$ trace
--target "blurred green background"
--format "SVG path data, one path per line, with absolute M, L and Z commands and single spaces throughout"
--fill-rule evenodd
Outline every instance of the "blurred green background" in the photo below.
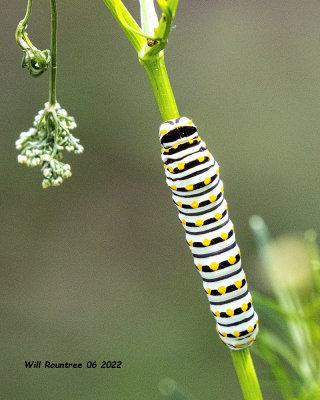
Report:
M 59 1 L 59 46 L 58 101 L 78 122 L 75 134 L 86 148 L 82 156 L 66 156 L 74 175 L 60 187 L 42 190 L 40 169 L 17 165 L 14 143 L 20 132 L 31 127 L 34 116 L 47 100 L 49 73 L 33 80 L 20 66 L 21 53 L 14 41 L 15 27 L 25 12 L 26 1 L 11 0 L 2 6 L 1 41 L 1 233 L 1 398 L 18 400 L 41 399 L 162 399 L 157 387 L 162 378 L 171 377 L 199 400 L 210 398 L 228 400 L 242 399 L 229 352 L 218 339 L 200 278 L 196 272 L 164 178 L 157 131 L 161 119 L 146 75 L 128 41 L 101 0 L 87 2 Z M 230 210 L 251 289 L 267 293 L 268 288 L 255 257 L 254 241 L 247 225 L 251 214 L 262 214 L 273 235 L 319 227 L 318 199 L 320 193 L 319 176 L 320 12 L 319 1 L 278 0 L 260 1 L 185 1 L 180 2 L 166 54 L 166 64 L 180 112 L 194 120 L 203 138 L 220 164 Z M 25 370 L 24 360 L 84 362 L 91 360 L 123 360 L 123 369 L 67 370 Z M 28 30 L 31 39 L 41 50 L 49 46 L 49 1 L 35 2 Z M 280 398 L 264 363 L 255 358 L 256 366 L 266 400 Z M 138 1 L 125 3 L 138 18 Z

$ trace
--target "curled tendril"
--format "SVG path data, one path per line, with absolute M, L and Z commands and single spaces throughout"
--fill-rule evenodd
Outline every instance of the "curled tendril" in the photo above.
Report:
M 40 76 L 44 72 L 48 69 L 51 59 L 49 50 L 44 50 L 42 51 L 35 47 L 30 40 L 26 31 L 27 27 L 27 22 L 29 18 L 31 11 L 31 5 L 29 10 L 26 16 L 23 20 L 19 22 L 15 35 L 16 41 L 19 46 L 23 51 L 23 56 L 21 64 L 23 68 L 27 68 L 31 76 L 36 77 Z
M 23 50 L 23 56 L 21 64 L 24 69 L 25 66 L 28 70 L 31 76 L 36 77 L 40 76 L 44 72 L 47 70 L 51 59 L 50 55 L 50 51 L 48 50 L 41 51 L 34 47 L 32 48 L 28 48 Z

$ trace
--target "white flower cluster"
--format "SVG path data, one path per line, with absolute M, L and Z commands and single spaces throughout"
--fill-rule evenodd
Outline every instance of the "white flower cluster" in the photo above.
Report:
M 55 159 L 53 159 L 46 163 L 46 165 L 43 169 L 43 174 L 45 178 L 42 183 L 42 188 L 46 188 L 50 186 L 58 186 L 63 182 L 63 178 L 64 180 L 72 175 L 71 170 L 71 168 L 69 164 L 65 164 Z
M 74 118 L 68 115 L 66 111 L 57 102 L 53 107 L 46 103 L 44 109 L 39 111 L 34 120 L 34 127 L 30 128 L 27 132 L 22 132 L 19 138 L 16 142 L 16 148 L 21 151 L 18 157 L 18 162 L 32 167 L 41 165 L 44 178 L 42 185 L 44 188 L 60 185 L 64 180 L 72 175 L 70 165 L 61 162 L 63 150 L 79 154 L 83 152 L 83 147 L 79 142 L 69 131 L 77 127 Z

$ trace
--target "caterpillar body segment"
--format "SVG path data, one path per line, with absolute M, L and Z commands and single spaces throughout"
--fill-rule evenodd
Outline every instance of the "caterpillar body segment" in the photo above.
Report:
M 216 320 L 217 331 L 220 338 L 227 346 L 233 350 L 243 349 L 251 345 L 254 341 L 258 332 L 258 318 L 252 306 L 252 299 L 248 288 L 245 274 L 241 266 L 241 254 L 235 239 L 234 227 L 229 217 L 228 206 L 224 196 L 224 190 L 223 183 L 220 178 L 219 165 L 207 148 L 205 143 L 199 136 L 194 122 L 185 116 L 164 123 L 160 126 L 159 135 L 162 147 L 161 151 L 166 177 L 166 182 L 172 191 L 172 198 L 178 210 L 178 216 L 186 232 L 186 241 L 193 255 L 195 265 L 203 280 L 203 287 L 210 304 L 210 309 Z

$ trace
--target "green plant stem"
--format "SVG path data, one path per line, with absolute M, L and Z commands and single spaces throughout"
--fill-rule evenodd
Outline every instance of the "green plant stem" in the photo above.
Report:
M 243 350 L 231 350 L 231 354 L 234 365 L 242 391 L 244 399 L 247 400 L 261 400 L 263 399 L 258 381 L 249 349 L 245 349 Z
M 145 43 L 145 41 L 142 37 L 131 31 L 128 27 L 134 30 L 142 33 L 141 29 L 122 2 L 119 0 L 103 0 L 106 5 L 117 22 L 123 30 L 137 52 L 141 51 L 141 50 Z M 121 14 L 121 20 L 119 17 L 116 6 L 116 2 L 118 2 L 117 6 Z M 124 22 L 127 26 L 122 23 Z
M 151 84 L 163 121 L 167 121 L 179 117 L 179 113 L 172 90 L 167 73 L 164 61 L 164 57 L 163 52 L 155 56 L 147 58 L 140 59 L 140 63 L 144 66 Z
M 55 105 L 56 101 L 56 88 L 57 66 L 57 13 L 56 0 L 51 0 L 51 64 L 50 75 L 49 98 L 49 102 L 50 106 Z

